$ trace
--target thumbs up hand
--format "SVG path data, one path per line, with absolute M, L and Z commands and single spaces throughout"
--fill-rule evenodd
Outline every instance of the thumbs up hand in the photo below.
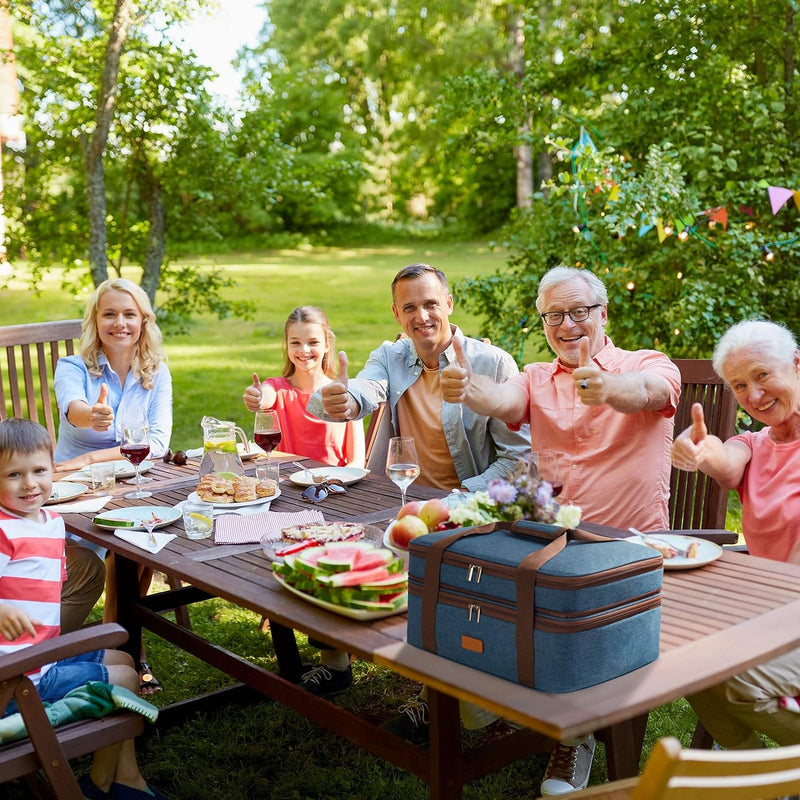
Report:
M 469 360 L 464 352 L 461 340 L 453 337 L 452 343 L 456 359 L 442 369 L 440 375 L 440 386 L 443 400 L 449 403 L 458 404 L 464 402 L 467 396 L 472 378 L 472 369 Z
M 108 404 L 108 387 L 106 383 L 102 383 L 97 401 L 90 409 L 90 428 L 96 431 L 107 431 L 111 426 L 114 419 L 114 411 Z
M 588 338 L 582 337 L 579 341 L 579 365 L 573 372 L 573 379 L 576 390 L 583 404 L 593 406 L 605 404 L 607 397 L 607 389 L 604 374 L 600 368 L 592 361 L 590 353 L 590 343 Z
M 708 439 L 708 433 L 704 418 L 703 406 L 699 403 L 694 403 L 691 409 L 692 425 L 684 430 L 674 441 L 671 448 L 671 462 L 675 468 L 693 472 L 699 469 L 705 456 Z
M 338 355 L 339 365 L 339 372 L 335 379 L 321 389 L 321 395 L 325 414 L 332 419 L 341 420 L 348 420 L 357 413 L 358 409 L 356 402 L 348 391 L 348 361 L 345 351 L 340 351 Z
M 248 386 L 244 392 L 243 397 L 244 404 L 249 411 L 254 412 L 259 411 L 262 398 L 262 385 L 257 373 L 252 373 L 252 384 Z

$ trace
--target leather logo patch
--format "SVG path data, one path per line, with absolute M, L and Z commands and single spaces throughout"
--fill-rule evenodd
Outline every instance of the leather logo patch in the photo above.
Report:
M 462 635 L 461 640 L 461 645 L 463 649 L 480 654 L 484 652 L 484 645 L 482 640 L 466 635 Z

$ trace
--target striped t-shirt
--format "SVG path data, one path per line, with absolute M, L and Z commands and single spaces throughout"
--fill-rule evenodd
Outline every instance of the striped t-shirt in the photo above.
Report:
M 36 624 L 36 637 L 27 633 L 11 642 L 0 633 L 0 654 L 11 654 L 31 645 L 57 637 L 60 632 L 61 583 L 66 579 L 65 530 L 62 518 L 53 512 L 42 508 L 39 522 L 17 516 L 0 507 L 0 603 L 13 605 L 23 609 Z M 38 683 L 41 675 L 52 665 L 48 664 L 28 674 L 34 683 Z

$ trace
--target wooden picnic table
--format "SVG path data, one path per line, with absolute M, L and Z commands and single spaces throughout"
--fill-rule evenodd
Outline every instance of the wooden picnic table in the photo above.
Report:
M 461 797 L 464 784 L 538 749 L 549 749 L 557 740 L 594 731 L 606 745 L 610 778 L 637 774 L 647 712 L 661 705 L 714 684 L 800 645 L 800 630 L 795 623 L 800 609 L 800 567 L 726 551 L 719 560 L 698 569 L 664 572 L 661 655 L 654 663 L 611 681 L 564 695 L 531 690 L 407 645 L 405 614 L 365 623 L 323 610 L 283 589 L 274 578 L 261 544 L 214 545 L 212 539 L 194 541 L 184 538 L 180 521 L 163 530 L 179 535 L 157 554 L 148 553 L 91 524 L 92 514 L 65 514 L 66 529 L 114 551 L 118 578 L 118 621 L 131 633 L 127 648 L 138 654 L 142 625 L 243 683 L 428 782 L 432 800 Z M 430 748 L 417 748 L 331 702 L 311 695 L 295 685 L 301 667 L 293 628 L 429 686 Z M 174 623 L 162 614 L 165 609 L 211 597 L 220 597 L 269 618 L 280 673 L 270 672 Z M 386 477 L 372 473 L 340 495 L 331 495 L 318 507 L 328 520 L 343 519 L 385 526 L 399 510 L 399 491 Z M 464 753 L 461 743 L 457 700 L 465 699 L 526 726 L 524 730 Z M 197 460 L 183 467 L 160 466 L 149 473 L 157 479 L 146 486 L 154 496 L 138 502 L 117 497 L 110 505 L 175 505 L 197 487 Z M 179 590 L 140 597 L 136 572 L 138 563 L 178 577 L 189 586 Z M 308 508 L 299 488 L 285 479 L 272 510 L 290 512 Z M 442 492 L 411 484 L 409 500 L 440 496 Z M 296 469 L 284 464 L 283 477 Z

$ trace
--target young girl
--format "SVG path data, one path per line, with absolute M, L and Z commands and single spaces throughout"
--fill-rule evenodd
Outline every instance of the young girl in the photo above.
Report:
M 282 429 L 281 450 L 336 466 L 363 466 L 365 454 L 363 423 L 354 420 L 343 424 L 323 421 L 306 412 L 306 404 L 314 392 L 331 381 L 335 374 L 335 337 L 326 316 L 318 307 L 302 306 L 293 310 L 286 321 L 284 343 L 286 361 L 282 376 L 261 381 L 255 372 L 252 385 L 247 387 L 243 396 L 244 403 L 249 411 L 276 410 Z
M 326 315 L 316 306 L 302 306 L 293 310 L 286 321 L 284 342 L 286 361 L 282 377 L 269 378 L 261 382 L 257 374 L 253 373 L 253 383 L 244 391 L 243 400 L 247 409 L 254 412 L 263 409 L 277 411 L 282 431 L 281 450 L 336 466 L 364 466 L 365 446 L 363 423 L 359 421 L 339 422 L 326 422 L 306 413 L 306 404 L 314 392 L 331 381 L 335 375 L 335 338 Z M 321 696 L 328 696 L 348 688 L 352 682 L 352 673 L 347 652 L 329 648 L 317 641 L 309 640 L 312 645 L 320 648 L 320 666 L 309 665 L 309 670 L 303 674 L 301 683 L 306 690 Z

